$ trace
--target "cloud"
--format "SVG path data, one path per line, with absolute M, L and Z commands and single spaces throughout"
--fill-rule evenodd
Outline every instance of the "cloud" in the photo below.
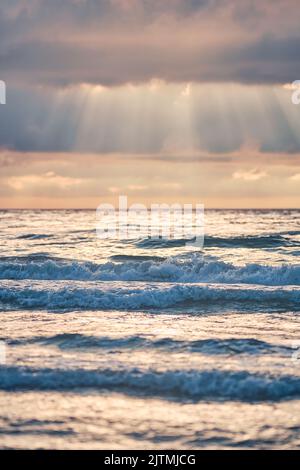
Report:
M 147 155 L 151 154 L 153 159 L 168 160 L 202 161 L 208 158 L 224 161 L 225 154 L 230 154 L 244 147 L 248 142 L 266 153 L 300 153 L 300 140 L 299 129 L 300 107 L 291 104 L 291 91 L 282 87 L 268 87 L 225 84 L 193 84 L 192 86 L 153 81 L 153 83 L 136 86 L 130 85 L 114 88 L 86 85 L 74 86 L 63 89 L 21 87 L 9 89 L 8 101 L 6 105 L 0 107 L 0 140 L 2 148 L 25 152 L 52 152 L 115 153 Z M 1 164 L 9 164 L 8 157 L 3 157 Z M 182 96 L 182 92 L 188 90 L 189 96 Z
M 252 168 L 254 169 L 247 170 L 243 170 L 237 171 L 233 173 L 233 178 L 236 179 L 241 179 L 245 181 L 257 181 L 268 176 L 266 172 L 261 170 L 257 168 Z
M 96 207 L 102 202 L 116 203 L 119 194 L 127 194 L 130 201 L 148 204 L 155 202 L 203 203 L 209 207 L 299 207 L 299 180 L 290 180 L 291 176 L 300 174 L 300 154 L 292 156 L 290 160 L 288 155 L 281 155 L 264 154 L 244 149 L 229 156 L 231 160 L 217 161 L 207 159 L 198 163 L 190 161 L 187 165 L 184 159 L 175 161 L 154 160 L 147 156 L 113 154 L 109 155 L 70 153 L 63 154 L 9 153 L 16 163 L 1 168 L 0 183 L 0 207 L 43 207 L 47 208 L 60 207 Z M 239 173 L 239 178 L 233 178 L 233 173 Z M 253 165 L 259 161 L 260 167 Z
M 14 176 L 6 178 L 6 185 L 16 191 L 33 191 L 36 189 L 44 189 L 46 191 L 52 188 L 65 189 L 69 189 L 70 187 L 78 185 L 82 183 L 82 179 L 76 178 L 67 177 L 55 174 L 56 173 L 52 171 L 47 172 L 47 173 L 40 175 L 31 174 L 22 176 Z
M 168 190 L 174 190 L 174 191 L 182 189 L 182 184 L 181 184 L 177 182 L 166 182 L 161 184 L 162 187 Z
M 121 191 L 121 188 L 117 186 L 110 186 L 108 189 L 109 192 L 113 194 L 118 193 L 122 192 Z
M 141 185 L 133 184 L 135 185 L 130 184 L 132 185 L 128 185 L 128 187 L 127 187 L 129 191 L 137 192 L 142 191 L 144 191 L 149 188 L 148 187 L 147 185 Z
M 300 141 L 299 127 L 300 106 L 292 106 L 290 83 L 299 78 L 300 63 L 299 0 L 168 0 L 36 0 L 2 0 L 0 4 L 0 41 L 1 79 L 7 82 L 7 104 L 0 107 L 0 141 L 1 195 L 16 194 L 29 197 L 94 198 L 109 194 L 112 199 L 122 190 L 140 198 L 150 193 L 164 197 L 206 193 L 212 198 L 245 196 L 253 198 L 253 190 L 272 195 L 281 190 L 279 177 L 274 168 L 288 168 L 283 177 L 287 197 L 292 197 L 294 206 L 299 178 Z M 247 184 L 243 182 L 258 182 L 263 180 L 263 184 Z M 159 179 L 149 183 L 150 175 Z
M 299 4 L 297 0 L 225 0 L 221 2 L 210 0 L 171 0 L 164 2 L 157 0 L 63 0 L 25 0 L 21 3 L 15 0 L 2 0 L 0 8 L 0 44 L 1 72 L 8 83 L 23 82 L 63 86 L 76 83 L 102 84 L 108 86 L 146 82 L 154 78 L 175 82 L 213 82 L 283 83 L 296 79 L 300 64 L 299 47 L 300 40 L 298 20 L 299 16 Z M 214 31 L 223 31 L 216 35 Z

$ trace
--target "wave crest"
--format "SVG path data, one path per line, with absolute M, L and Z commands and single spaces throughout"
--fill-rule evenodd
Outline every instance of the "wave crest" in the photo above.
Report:
M 80 309 L 85 310 L 89 309 L 106 310 L 130 310 L 168 308 L 183 305 L 195 305 L 200 306 L 218 304 L 235 303 L 239 304 L 250 303 L 252 308 L 257 304 L 267 304 L 269 308 L 272 303 L 283 308 L 289 307 L 297 310 L 300 306 L 300 287 L 243 286 L 239 285 L 205 284 L 159 283 L 140 283 L 98 282 L 62 281 L 58 282 L 52 281 L 45 282 L 31 281 L 4 281 L 0 287 L 0 302 L 2 306 L 15 307 L 27 309 L 68 310 Z
M 0 390 L 68 390 L 94 388 L 100 390 L 116 390 L 120 392 L 159 396 L 167 398 L 178 398 L 198 401 L 203 399 L 216 400 L 235 400 L 251 402 L 284 400 L 300 396 L 300 377 L 290 376 L 273 376 L 251 373 L 247 371 L 193 370 L 173 370 L 162 372 L 151 370 L 144 371 L 139 369 L 119 370 L 108 369 L 98 370 L 86 370 L 82 369 L 68 370 L 39 369 L 11 367 L 1 368 L 0 369 Z
M 243 266 L 239 266 L 216 259 L 195 254 L 185 258 L 177 257 L 171 257 L 166 259 L 153 257 L 148 259 L 143 258 L 129 257 L 123 258 L 101 264 L 43 257 L 16 258 L 7 260 L 3 259 L 0 264 L 0 279 L 9 279 L 20 280 L 24 279 L 45 280 L 120 281 L 148 281 L 194 283 L 202 282 L 232 284 L 238 283 L 243 284 L 252 284 L 276 286 L 285 285 L 300 285 L 300 265 L 287 265 L 271 266 L 256 264 L 247 264 Z

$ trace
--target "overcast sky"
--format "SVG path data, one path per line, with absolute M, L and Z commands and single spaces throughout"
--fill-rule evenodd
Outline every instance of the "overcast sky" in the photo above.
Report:
M 102 201 L 116 201 L 118 194 L 126 194 L 135 202 L 202 202 L 208 207 L 299 207 L 300 167 L 300 105 L 292 104 L 291 82 L 300 78 L 300 5 L 298 0 L 63 0 L 0 0 L 0 80 L 5 80 L 7 89 L 7 104 L 0 106 L 0 207 L 95 207 Z

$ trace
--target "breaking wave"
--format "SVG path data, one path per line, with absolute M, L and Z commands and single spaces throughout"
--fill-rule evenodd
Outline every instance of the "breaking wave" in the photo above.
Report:
M 72 310 L 77 309 L 129 310 L 167 308 L 179 305 L 200 305 L 221 303 L 223 305 L 228 302 L 243 303 L 251 303 L 252 308 L 255 304 L 265 303 L 269 305 L 275 303 L 285 307 L 289 306 L 295 310 L 300 307 L 300 287 L 294 286 L 277 287 L 271 286 L 247 285 L 205 284 L 179 283 L 111 282 L 53 281 L 44 282 L 34 281 L 2 281 L 0 288 L 0 305 L 28 309 L 53 309 Z
M 247 371 L 197 370 L 174 370 L 162 371 L 148 370 L 144 371 L 136 368 L 127 370 L 101 369 L 96 370 L 76 369 L 42 369 L 11 367 L 1 367 L 0 372 L 0 390 L 68 390 L 93 388 L 99 390 L 115 390 L 119 392 L 149 395 L 155 395 L 165 398 L 177 398 L 196 401 L 204 399 L 215 400 L 233 400 L 253 402 L 266 401 L 270 400 L 275 401 L 291 399 L 300 396 L 300 377 L 287 375 L 277 376 L 251 373 Z
M 137 257 L 123 256 L 102 264 L 37 256 L 38 257 L 3 258 L 0 262 L 0 279 L 20 280 L 24 279 L 43 280 L 119 281 L 149 281 L 191 283 L 197 283 L 254 284 L 274 286 L 285 285 L 300 285 L 300 265 L 286 265 L 270 266 L 253 263 L 239 266 L 213 258 L 195 254 L 186 258 L 174 256 L 166 259 L 157 257 Z

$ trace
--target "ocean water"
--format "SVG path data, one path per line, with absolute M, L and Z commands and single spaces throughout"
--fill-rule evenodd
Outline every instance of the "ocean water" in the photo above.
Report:
M 0 216 L 0 298 L 1 318 L 0 329 L 0 448 L 113 449 L 300 448 L 300 210 L 269 211 L 205 211 L 205 241 L 203 249 L 187 247 L 184 239 L 110 238 L 105 240 L 97 238 L 95 211 L 1 211 Z

